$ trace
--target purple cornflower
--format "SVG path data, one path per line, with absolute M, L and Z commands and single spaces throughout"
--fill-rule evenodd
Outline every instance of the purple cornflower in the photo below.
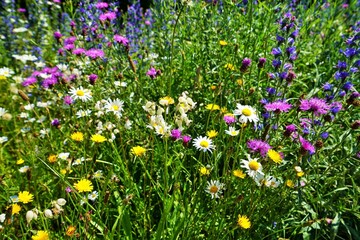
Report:
M 324 132 L 320 134 L 321 138 L 326 139 L 328 138 L 329 134 L 328 132 Z
M 129 44 L 129 40 L 127 38 L 120 35 L 114 35 L 114 40 L 119 43 L 123 45 L 124 46 L 128 46 Z
M 56 127 L 60 125 L 60 122 L 56 117 L 51 123 L 52 126 Z
M 270 103 L 266 104 L 264 107 L 266 110 L 271 112 L 272 111 L 276 113 L 284 112 L 288 112 L 290 108 L 291 110 L 292 105 L 282 100 L 277 100 L 277 101 Z
M 94 85 L 96 80 L 97 80 L 98 76 L 95 74 L 90 74 L 88 78 L 89 78 L 90 84 Z
M 99 16 L 99 20 L 103 22 L 107 21 L 105 20 L 111 21 L 115 19 L 116 19 L 116 13 L 114 12 L 108 12 L 104 13 Z
M 278 48 L 273 48 L 271 52 L 271 54 L 272 54 L 276 57 L 282 55 L 282 51 L 280 47 L 276 47 Z
M 73 44 L 77 39 L 77 38 L 73 36 L 65 39 L 64 40 L 64 45 Z
M 253 139 L 254 140 L 250 140 L 247 142 L 247 146 L 251 152 L 259 152 L 262 157 L 266 157 L 268 150 L 272 148 L 271 147 L 268 143 L 261 140 Z
M 231 125 L 231 124 L 236 122 L 236 120 L 234 116 L 230 115 L 225 115 L 223 118 L 223 119 L 227 125 Z
M 267 87 L 269 88 L 266 88 L 266 92 L 267 91 L 269 95 L 275 95 L 276 93 L 276 89 L 271 87 Z
M 300 110 L 303 111 L 312 111 L 317 116 L 321 116 L 319 115 L 325 114 L 329 111 L 330 107 L 326 102 L 325 100 L 317 98 L 312 98 L 308 100 L 301 100 L 300 106 Z
M 23 87 L 24 86 L 25 87 L 36 83 L 37 81 L 38 80 L 34 77 L 31 77 L 27 78 L 21 83 Z
M 171 136 L 173 140 L 176 140 L 181 138 L 181 131 L 178 129 L 173 129 L 171 132 Z
M 66 44 L 64 47 L 65 50 L 69 51 L 75 48 L 75 45 L 73 44 Z
M 346 92 L 350 90 L 353 86 L 352 82 L 347 82 L 343 85 L 342 89 L 343 88 Z
M 44 87 L 42 88 L 46 88 L 46 89 L 51 87 L 57 83 L 58 82 L 57 78 L 53 77 L 48 77 L 50 78 L 47 78 L 40 84 Z
M 93 49 L 95 48 L 87 50 L 85 54 L 87 54 L 85 55 L 93 59 L 99 58 L 103 58 L 104 56 L 104 52 L 100 49 Z
M 263 68 L 264 67 L 266 62 L 266 58 L 259 58 L 258 64 L 258 68 Z
M 338 61 L 338 63 L 336 67 L 341 70 L 345 70 L 347 67 L 347 66 L 346 62 Z
M 346 79 L 349 75 L 349 73 L 347 72 L 341 72 L 337 71 L 334 76 L 336 80 L 341 80 L 339 79 L 343 80 Z
M 16 10 L 20 13 L 22 13 L 26 12 L 26 9 L 25 8 L 19 8 Z
M 251 64 L 251 59 L 247 58 L 244 58 L 242 62 L 242 64 L 240 68 L 241 71 L 244 72 L 248 69 Z
M 280 61 L 282 60 L 274 59 L 272 62 L 273 67 L 276 69 L 280 67 L 282 62 Z
M 351 58 L 357 54 L 357 52 L 355 48 L 348 48 L 344 51 L 345 50 L 340 50 L 340 53 L 343 53 L 347 58 Z
M 95 3 L 97 4 L 95 5 L 97 9 L 103 9 L 108 7 L 108 3 L 104 2 L 97 2 L 99 3 Z
M 311 155 L 313 155 L 315 152 L 315 147 L 308 141 L 302 137 L 300 135 L 301 151 L 303 152 L 307 152 Z
M 71 105 L 73 102 L 73 98 L 72 100 L 71 96 L 67 95 L 66 97 L 65 95 L 63 99 L 64 103 L 64 104 L 69 105 Z
M 341 90 L 340 92 L 339 90 L 338 96 L 340 97 L 344 97 L 346 94 L 347 93 L 343 90 Z
M 77 48 L 72 51 L 73 54 L 78 56 L 83 54 L 87 51 L 85 49 L 81 48 Z
M 291 125 L 287 125 L 285 128 L 285 130 L 284 135 L 288 137 L 297 130 L 296 126 L 293 124 L 289 124 Z
M 334 114 L 335 114 L 342 110 L 342 103 L 340 102 L 333 102 L 330 107 L 331 107 L 330 111 Z
M 327 82 L 323 85 L 323 90 L 326 91 L 331 91 L 333 86 L 333 85 Z
M 278 40 L 278 44 L 284 43 L 285 42 L 285 38 L 277 34 L 276 37 L 277 42 Z

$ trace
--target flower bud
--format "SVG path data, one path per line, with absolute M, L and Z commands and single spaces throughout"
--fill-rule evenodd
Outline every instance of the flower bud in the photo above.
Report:
M 57 200 L 57 204 L 61 206 L 64 206 L 66 204 L 66 200 L 62 198 L 60 198 Z
M 53 218 L 53 214 L 51 210 L 50 209 L 46 209 L 45 211 L 44 209 L 44 213 L 45 217 L 49 218 Z

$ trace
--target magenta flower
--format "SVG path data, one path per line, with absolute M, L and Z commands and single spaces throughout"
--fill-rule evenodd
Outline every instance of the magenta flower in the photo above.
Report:
M 114 35 L 114 40 L 119 43 L 123 45 L 124 46 L 128 46 L 129 42 L 129 40 L 127 38 L 120 35 Z
M 71 44 L 72 44 L 78 39 L 76 37 L 72 36 L 73 37 L 66 38 L 64 41 L 64 45 Z
M 181 131 L 178 129 L 173 129 L 171 132 L 171 136 L 173 140 L 177 140 L 177 139 L 181 138 Z
M 98 49 L 90 49 L 85 52 L 86 56 L 87 56 L 93 59 L 99 58 L 103 58 L 104 56 L 104 52 L 102 50 Z
M 99 3 L 95 3 L 97 4 L 95 5 L 97 9 L 103 9 L 108 7 L 108 3 L 104 2 L 97 2 Z
M 272 111 L 277 113 L 284 112 L 288 112 L 290 108 L 291 110 L 292 105 L 284 101 L 280 100 L 274 102 L 266 104 L 264 107 L 267 111 Z
M 302 111 L 309 111 L 314 112 L 315 115 L 318 116 L 325 114 L 329 111 L 330 107 L 326 102 L 325 100 L 316 98 L 312 98 L 308 100 L 301 100 L 300 109 Z
M 20 84 L 23 84 L 21 85 L 25 87 L 27 86 L 35 84 L 37 81 L 38 80 L 34 77 L 30 77 L 26 79 Z
M 99 20 L 103 22 L 107 20 L 110 21 L 114 20 L 115 18 L 116 20 L 116 13 L 114 12 L 108 12 L 104 13 L 99 16 Z
M 300 135 L 301 150 L 305 152 L 307 151 L 310 155 L 314 154 L 315 152 L 315 147 L 308 141 L 302 137 Z
M 250 140 L 247 142 L 247 146 L 251 152 L 259 152 L 262 157 L 266 157 L 268 150 L 272 148 L 271 147 L 268 143 L 261 140 L 253 139 L 255 140 Z
M 77 48 L 72 51 L 73 54 L 78 56 L 83 54 L 87 51 L 85 49 L 81 48 Z
M 161 71 L 160 70 L 156 70 L 156 69 L 152 67 L 147 71 L 146 75 L 153 79 L 157 77 L 157 76 L 161 74 Z
M 182 135 L 183 145 L 186 146 L 187 146 L 189 142 L 190 142 L 192 138 L 190 136 L 184 135 L 183 137 Z
M 231 124 L 236 122 L 236 118 L 234 116 L 230 115 L 225 115 L 223 118 L 223 119 L 227 125 L 231 125 Z
M 63 98 L 64 104 L 69 105 L 71 105 L 73 102 L 73 98 L 72 100 L 71 96 L 68 95 Z

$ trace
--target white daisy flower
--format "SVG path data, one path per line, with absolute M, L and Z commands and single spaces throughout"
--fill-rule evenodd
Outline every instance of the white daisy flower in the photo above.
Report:
M 103 174 L 102 170 L 96 170 L 98 171 L 94 172 L 93 176 L 91 176 L 95 179 L 99 179 L 102 178 Z
M 231 136 L 237 136 L 239 134 L 239 130 L 236 130 L 235 127 L 229 127 L 229 130 L 225 130 L 225 133 Z
M 240 166 L 247 169 L 246 171 L 249 176 L 253 178 L 255 178 L 257 173 L 262 173 L 262 167 L 261 163 L 259 163 L 257 158 L 252 159 L 248 154 L 248 160 L 241 160 L 242 165 Z
M 211 139 L 207 137 L 203 137 L 201 136 L 193 140 L 194 141 L 193 145 L 199 150 L 201 150 L 205 152 L 208 151 L 212 152 L 212 150 L 216 148 L 215 147 L 213 144 Z
M 28 171 L 30 168 L 29 166 L 24 166 L 20 168 L 19 171 L 20 173 L 24 173 Z
M 70 153 L 60 153 L 60 155 L 59 153 L 57 157 L 60 159 L 65 160 L 69 157 Z
M 92 97 L 92 95 L 91 90 L 87 89 L 85 89 L 81 86 L 78 88 L 72 88 L 69 93 L 74 100 L 80 99 L 81 101 L 85 102 L 91 99 Z
M 267 177 L 264 184 L 266 185 L 264 186 L 276 188 L 277 187 L 280 185 L 280 181 L 275 178 L 276 177 L 270 176 L 268 177 Z
M 91 114 L 91 110 L 84 110 L 86 111 L 82 110 L 80 110 L 76 112 L 76 114 L 77 118 L 81 118 L 87 116 L 89 116 Z
M 259 187 L 265 184 L 266 180 L 265 179 L 265 174 L 261 172 L 256 172 L 254 177 L 253 177 L 255 182 Z
M 251 122 L 256 123 L 260 120 L 259 119 L 256 113 L 256 111 L 253 107 L 246 105 L 237 104 L 237 108 L 234 112 L 234 115 L 240 116 L 239 119 L 240 122 L 243 123 Z
M 217 180 L 210 180 L 212 181 L 208 182 L 208 185 L 205 190 L 207 193 L 211 194 L 212 200 L 215 196 L 215 198 L 219 198 L 222 193 L 222 189 L 223 190 L 225 185 L 221 183 Z
M 72 166 L 81 165 L 85 160 L 84 156 L 83 158 L 82 156 L 81 158 L 79 158 L 73 161 Z
M 88 199 L 92 201 L 95 201 L 96 200 L 98 196 L 98 192 L 96 191 L 91 192 L 93 193 L 88 194 Z
M 28 104 L 24 106 L 24 109 L 30 111 L 28 110 L 33 110 L 35 106 L 34 104 Z
M 123 108 L 124 102 L 118 99 L 114 100 L 109 99 L 108 101 L 107 99 L 104 107 L 105 107 L 107 113 L 109 112 L 113 112 L 117 117 L 121 117 L 122 115 Z

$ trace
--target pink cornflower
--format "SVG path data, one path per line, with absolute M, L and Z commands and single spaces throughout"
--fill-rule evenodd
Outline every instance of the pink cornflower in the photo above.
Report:
M 95 3 L 97 4 L 95 5 L 97 9 L 103 9 L 108 7 L 108 3 L 104 2 L 97 2 L 99 3 Z
M 147 71 L 146 75 L 153 79 L 155 79 L 159 74 L 160 76 L 161 72 L 160 70 L 156 70 L 156 69 L 152 67 Z
M 77 49 L 73 49 L 72 53 L 75 55 L 81 55 L 85 53 L 87 51 L 85 49 L 81 48 L 75 48 Z
M 267 111 L 272 111 L 277 113 L 284 112 L 288 112 L 290 108 L 291 110 L 292 105 L 284 101 L 280 100 L 274 102 L 266 104 L 264 107 Z
M 315 147 L 308 141 L 302 137 L 300 136 L 301 149 L 303 152 L 307 152 L 311 155 L 315 153 Z
M 68 95 L 63 98 L 64 104 L 69 105 L 71 105 L 73 102 L 73 98 L 72 100 L 71 96 Z
M 231 125 L 231 124 L 236 122 L 236 118 L 234 116 L 230 115 L 225 115 L 223 118 L 223 119 L 227 125 Z
M 104 13 L 99 16 L 99 20 L 103 22 L 107 20 L 110 21 L 114 20 L 115 18 L 116 20 L 116 13 L 114 12 L 108 12 Z
M 100 49 L 90 49 L 85 52 L 86 56 L 87 56 L 93 59 L 99 58 L 103 58 L 104 56 L 104 52 Z
M 177 140 L 177 139 L 181 138 L 181 131 L 178 129 L 173 129 L 171 132 L 171 136 L 173 140 Z
M 129 42 L 129 40 L 127 38 L 120 35 L 114 35 L 114 40 L 119 43 L 123 45 L 124 46 L 128 46 Z
M 300 109 L 302 111 L 312 111 L 317 116 L 321 116 L 319 115 L 325 114 L 329 111 L 330 107 L 326 102 L 325 100 L 317 98 L 312 98 L 308 100 L 301 100 Z
M 262 157 L 266 157 L 268 150 L 272 148 L 271 147 L 267 142 L 261 140 L 253 139 L 254 140 L 250 140 L 247 142 L 247 146 L 251 152 L 259 152 Z

